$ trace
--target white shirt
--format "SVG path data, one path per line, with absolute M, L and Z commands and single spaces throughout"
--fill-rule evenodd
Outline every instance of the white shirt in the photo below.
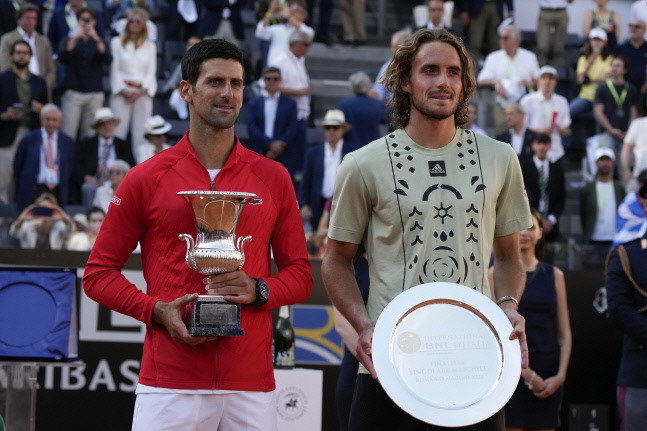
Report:
M 547 100 L 540 91 L 536 91 L 525 96 L 519 102 L 525 113 L 525 117 L 524 121 L 527 128 L 531 130 L 550 127 L 553 116 L 556 112 L 555 124 L 562 128 L 568 128 L 571 123 L 570 111 L 568 105 L 568 101 L 562 95 L 554 94 Z M 556 127 L 550 134 L 551 140 L 551 147 L 547 157 L 551 162 L 555 162 L 565 154 L 562 143 L 562 138 Z
M 639 19 L 647 23 L 647 0 L 638 0 L 631 5 L 629 21 L 630 22 L 636 19 Z M 647 31 L 644 36 L 644 40 L 647 41 Z
M 334 151 L 333 151 L 327 141 L 324 146 L 324 175 L 321 192 L 323 198 L 327 199 L 332 198 L 334 190 L 334 186 L 337 168 L 339 167 L 342 158 L 341 155 L 344 142 L 342 138 L 338 143 Z
M 442 19 L 440 23 L 438 26 L 434 26 L 434 24 L 430 21 L 427 22 L 427 24 L 426 28 L 431 30 L 444 29 L 445 27 L 443 22 Z
M 595 241 L 612 241 L 615 235 L 616 219 L 616 204 L 615 193 L 612 181 L 602 182 L 596 181 L 597 216 L 595 226 L 592 234 L 591 239 Z
M 36 44 L 35 43 L 36 31 L 33 31 L 30 38 L 22 28 L 18 26 L 16 29 L 22 37 L 29 45 L 31 49 L 32 53 L 29 65 L 28 67 L 30 72 L 31 73 L 37 76 L 41 76 L 37 54 Z
M 500 49 L 489 54 L 486 58 L 482 69 L 478 76 L 477 81 L 479 83 L 484 80 L 494 80 L 500 82 L 506 92 L 505 98 L 496 94 L 496 100 L 499 105 L 505 107 L 511 103 L 517 101 L 526 93 L 526 88 L 519 83 L 524 80 L 528 82 L 532 81 L 538 78 L 539 74 L 539 68 L 536 55 L 530 51 L 523 48 L 518 48 L 514 58 L 510 58 L 504 50 Z
M 48 172 L 47 161 L 47 145 L 48 135 L 44 128 L 41 127 L 42 144 L 40 148 L 40 155 L 39 168 L 37 180 L 37 184 L 44 184 L 49 183 L 58 184 L 59 177 L 58 172 L 58 131 L 54 132 L 51 137 L 53 157 L 55 165 L 55 172 Z
M 255 32 L 255 36 L 259 39 L 271 42 L 270 43 L 267 61 L 268 65 L 273 63 L 281 54 L 289 50 L 289 39 L 296 28 L 285 24 L 277 24 L 266 26 L 264 26 L 262 20 L 258 22 Z M 310 27 L 303 23 L 301 23 L 298 29 L 313 38 L 314 36 L 314 30 Z
M 565 8 L 569 5 L 568 4 L 567 0 L 538 0 L 538 5 L 539 3 L 540 8 L 548 8 L 552 9 Z
M 110 68 L 110 84 L 112 94 L 116 94 L 127 87 L 124 81 L 130 81 L 141 84 L 143 88 L 150 97 L 154 97 L 157 89 L 156 69 L 157 65 L 157 58 L 156 47 L 151 41 L 146 41 L 136 50 L 133 42 L 128 42 L 124 48 L 121 43 L 121 37 L 113 37 L 110 43 L 110 47 L 113 58 Z
M 269 95 L 265 98 L 264 107 L 264 133 L 266 137 L 272 139 L 274 135 L 274 129 L 278 104 L 280 94 L 281 93 L 277 92 L 272 99 Z
M 97 188 L 93 202 L 93 206 L 96 206 L 100 208 L 106 213 L 108 212 L 109 205 L 113 197 L 115 192 L 112 188 L 110 181 L 107 181 Z
M 630 125 L 624 140 L 624 143 L 633 147 L 634 163 L 634 177 L 637 177 L 641 171 L 647 169 L 647 117 L 642 117 L 634 120 Z
M 270 66 L 278 67 L 281 72 L 282 82 L 283 87 L 294 90 L 309 87 L 309 77 L 305 67 L 305 56 L 298 58 L 289 50 L 280 55 L 274 61 L 269 63 Z M 293 97 L 297 104 L 297 116 L 300 121 L 308 118 L 310 114 L 310 96 Z
M 524 126 L 519 133 L 516 133 L 512 127 L 509 131 L 511 138 L 511 145 L 518 156 L 520 155 L 523 148 L 524 139 L 525 133 L 527 129 Z
M 136 160 L 138 164 L 143 162 L 156 155 L 155 151 L 156 147 L 145 139 L 139 146 L 138 153 L 136 156 Z M 171 147 L 169 144 L 163 144 L 162 151 Z

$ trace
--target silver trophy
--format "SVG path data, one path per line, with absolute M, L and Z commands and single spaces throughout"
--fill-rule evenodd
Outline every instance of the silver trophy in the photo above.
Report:
M 224 273 L 241 269 L 245 261 L 244 244 L 251 240 L 251 236 L 236 238 L 236 226 L 243 207 L 248 203 L 258 204 L 260 201 L 255 194 L 239 192 L 207 191 L 182 191 L 177 194 L 183 196 L 194 212 L 197 224 L 197 233 L 195 241 L 190 234 L 180 234 L 179 239 L 187 242 L 186 260 L 188 267 L 204 275 Z M 240 304 L 226 301 L 223 296 L 204 294 L 196 299 L 185 321 L 190 335 L 199 336 L 243 336 L 245 331 L 240 326 Z

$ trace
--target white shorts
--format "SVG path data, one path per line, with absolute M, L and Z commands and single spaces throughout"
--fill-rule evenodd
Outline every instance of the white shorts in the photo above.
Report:
M 218 394 L 153 393 L 141 393 L 137 395 L 134 411 L 132 431 L 240 431 L 277 431 L 277 413 L 275 392 L 237 392 L 236 393 Z

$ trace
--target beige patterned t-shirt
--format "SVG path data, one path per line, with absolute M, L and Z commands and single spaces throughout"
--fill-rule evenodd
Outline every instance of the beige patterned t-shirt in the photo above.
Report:
M 439 149 L 430 149 L 417 145 L 402 128 L 347 155 L 338 169 L 331 211 L 329 237 L 335 240 L 365 245 L 369 259 L 370 287 L 367 307 L 370 318 L 375 322 L 386 305 L 402 291 L 419 284 L 442 281 L 467 285 L 490 297 L 487 271 L 495 236 L 505 236 L 530 227 L 532 223 L 518 159 L 511 146 L 464 129 L 458 129 L 451 143 Z

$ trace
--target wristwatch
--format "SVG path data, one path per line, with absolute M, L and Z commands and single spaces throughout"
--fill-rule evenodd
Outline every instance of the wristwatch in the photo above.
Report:
M 254 278 L 256 283 L 255 290 L 256 296 L 256 300 L 250 303 L 249 305 L 254 306 L 261 306 L 268 302 L 269 296 L 269 288 L 266 282 L 262 279 L 258 278 Z

